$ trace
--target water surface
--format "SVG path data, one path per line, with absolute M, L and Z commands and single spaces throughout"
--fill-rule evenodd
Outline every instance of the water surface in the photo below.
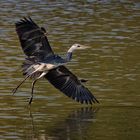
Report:
M 17 0 L 1 0 L 0 3 L 0 61 L 0 132 L 0 139 L 21 139 L 66 140 L 113 140 L 125 140 L 140 139 L 140 122 L 139 118 L 140 114 L 140 45 L 140 2 L 136 0 L 135 1 L 123 0 L 118 1 L 108 0 L 102 0 L 98 1 L 94 0 L 76 1 L 71 0 L 51 1 L 36 0 L 32 1 L 26 0 L 22 3 Z M 85 84 L 97 98 L 100 102 L 100 105 L 86 106 L 88 105 L 81 105 L 71 100 L 54 88 L 45 80 L 41 79 L 35 87 L 35 96 L 31 108 L 28 107 L 28 99 L 30 96 L 31 80 L 28 80 L 18 91 L 13 97 L 11 91 L 23 78 L 21 71 L 21 65 L 24 60 L 24 55 L 21 49 L 15 30 L 14 23 L 24 16 L 31 16 L 40 26 L 44 26 L 47 30 L 48 34 L 48 38 L 53 49 L 57 54 L 64 54 L 73 43 L 80 43 L 91 47 L 85 50 L 78 50 L 74 52 L 73 59 L 71 63 L 66 66 L 80 78 L 84 78 L 90 80 Z

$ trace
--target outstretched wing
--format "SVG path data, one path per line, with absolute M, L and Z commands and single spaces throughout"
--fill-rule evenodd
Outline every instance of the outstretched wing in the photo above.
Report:
M 42 27 L 41 29 L 30 17 L 28 18 L 24 18 L 20 20 L 20 21 L 15 24 L 17 33 L 21 44 L 21 46 L 24 52 L 27 56 L 35 56 L 35 57 L 43 59 L 45 57 L 47 57 L 55 54 L 53 52 L 46 36 L 46 32 L 44 28 Z
M 46 79 L 55 87 L 65 94 L 69 97 L 70 97 L 75 100 L 82 103 L 92 104 L 93 103 L 97 103 L 95 102 L 99 103 L 98 101 L 86 87 L 84 87 L 74 74 L 71 73 L 67 68 L 63 66 L 60 66 L 55 69 L 50 70 L 45 76 Z

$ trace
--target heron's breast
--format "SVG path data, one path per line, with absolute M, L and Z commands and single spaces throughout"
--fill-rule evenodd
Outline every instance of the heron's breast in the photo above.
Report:
M 41 72 L 45 71 L 48 71 L 56 67 L 54 64 L 46 63 L 40 63 L 39 65 L 37 64 L 32 66 L 33 69 L 37 71 L 41 71 L 39 72 L 43 71 Z
M 46 70 L 50 70 L 56 67 L 56 65 L 52 64 L 45 64 L 45 68 Z

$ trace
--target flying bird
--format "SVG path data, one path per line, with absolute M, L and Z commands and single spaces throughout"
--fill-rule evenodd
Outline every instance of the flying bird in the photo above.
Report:
M 24 18 L 15 23 L 17 35 L 18 35 L 21 46 L 23 51 L 26 56 L 25 60 L 22 65 L 23 73 L 25 76 L 24 80 L 15 88 L 13 90 L 13 95 L 17 90 L 28 78 L 32 78 L 33 79 L 31 92 L 31 96 L 29 102 L 29 104 L 31 104 L 33 97 L 35 83 L 41 78 L 43 77 L 47 79 L 54 87 L 58 89 L 66 95 L 79 102 L 82 103 L 90 104 L 95 103 L 99 103 L 99 102 L 95 97 L 83 84 L 83 83 L 87 81 L 83 79 L 78 79 L 73 73 L 68 70 L 65 66 L 72 58 L 72 54 L 74 50 L 79 49 L 84 47 L 84 46 L 80 44 L 73 44 L 67 52 L 65 58 L 63 58 L 58 55 L 54 53 L 51 47 L 47 38 L 47 34 L 45 28 L 41 27 L 39 27 L 29 16 L 28 18 L 24 17 Z

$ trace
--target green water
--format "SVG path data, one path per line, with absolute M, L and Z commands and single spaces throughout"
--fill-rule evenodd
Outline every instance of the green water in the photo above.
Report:
M 140 140 L 140 53 L 140 2 L 137 0 L 132 1 L 126 0 L 102 0 L 98 1 L 94 0 L 75 0 L 77 1 L 69 0 L 52 1 L 36 0 L 32 1 L 26 0 L 23 2 L 16 0 L 0 0 L 0 139 L 5 140 L 15 139 L 18 140 L 22 139 L 25 140 L 113 140 Z M 84 50 L 78 50 L 74 52 L 73 59 L 71 63 L 66 66 L 79 77 L 90 80 L 85 84 L 101 103 L 92 106 L 82 105 L 70 99 L 56 89 L 44 79 L 40 80 L 35 87 L 35 96 L 31 108 L 27 107 L 31 89 L 31 80 L 28 80 L 18 91 L 13 97 L 11 91 L 23 78 L 21 71 L 21 65 L 25 57 L 21 49 L 15 30 L 14 23 L 24 16 L 30 16 L 41 26 L 44 26 L 47 30 L 50 43 L 54 51 L 59 54 L 64 54 L 72 44 L 76 43 L 85 44 L 91 48 Z

